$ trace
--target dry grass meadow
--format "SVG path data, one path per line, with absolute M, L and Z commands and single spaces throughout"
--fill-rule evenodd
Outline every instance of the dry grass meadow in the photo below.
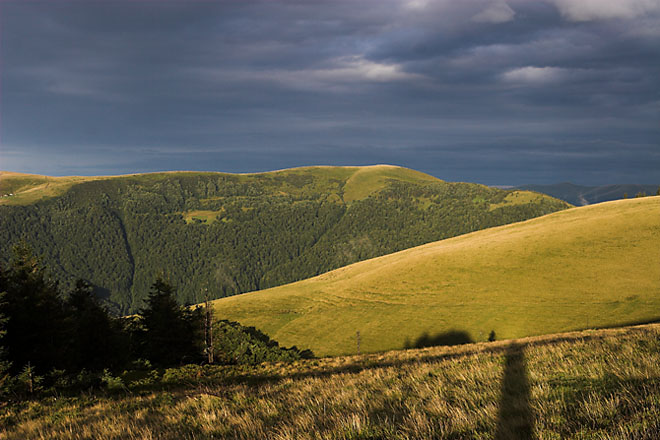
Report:
M 660 439 L 660 324 L 607 330 L 595 330 L 515 340 L 301 361 L 293 364 L 264 364 L 254 367 L 192 367 L 187 378 L 160 388 L 134 389 L 113 394 L 98 392 L 71 397 L 61 396 L 7 405 L 0 407 L 0 437 L 7 439 L 384 439 Z

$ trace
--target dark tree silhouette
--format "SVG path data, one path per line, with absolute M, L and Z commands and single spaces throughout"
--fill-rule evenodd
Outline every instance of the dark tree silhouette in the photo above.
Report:
M 69 365 L 72 370 L 86 369 L 96 371 L 115 367 L 126 360 L 126 350 L 122 349 L 122 340 L 121 329 L 118 322 L 110 317 L 106 311 L 99 303 L 93 293 L 93 287 L 83 280 L 78 280 L 75 289 L 69 296 L 65 304 L 67 315 L 67 326 L 69 343 L 68 348 L 69 353 L 68 360 Z
M 64 312 L 56 282 L 51 281 L 42 265 L 25 244 L 14 247 L 14 255 L 7 272 L 3 275 L 0 290 L 6 292 L 4 302 L 0 308 L 0 312 L 8 318 L 4 342 L 8 357 L 12 362 L 11 372 L 19 372 L 29 363 L 40 375 L 54 368 L 64 368 L 66 363 Z
M 174 365 L 186 362 L 194 362 L 199 360 L 202 352 L 202 338 L 200 334 L 202 321 L 201 309 L 193 311 L 179 305 L 175 298 L 175 289 L 160 278 L 153 285 L 147 301 L 147 305 L 140 313 L 142 324 L 144 329 L 143 340 L 143 353 L 151 362 L 162 365 Z
M 213 333 L 213 327 L 214 313 L 209 301 L 208 291 L 206 291 L 205 300 L 205 306 L 204 308 L 205 312 L 204 323 L 204 351 L 207 357 L 207 361 L 210 365 L 214 363 Z

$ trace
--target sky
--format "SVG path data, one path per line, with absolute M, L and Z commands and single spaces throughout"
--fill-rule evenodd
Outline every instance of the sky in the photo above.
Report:
M 421 170 L 444 180 L 476 182 L 491 185 L 570 182 L 579 184 L 660 183 L 660 0 L 308 0 L 218 1 L 0 0 L 0 169 L 50 175 L 100 175 L 175 170 L 254 172 L 309 165 L 350 165 L 393 164 Z

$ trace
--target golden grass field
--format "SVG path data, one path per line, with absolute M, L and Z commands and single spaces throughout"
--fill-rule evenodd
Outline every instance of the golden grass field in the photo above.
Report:
M 70 397 L 61 395 L 0 406 L 0 438 L 9 440 L 38 439 L 142 439 L 282 439 L 540 439 L 657 439 L 660 435 L 660 324 L 615 329 L 587 331 L 509 341 L 299 361 L 291 364 L 263 364 L 253 367 L 194 367 L 189 370 L 188 379 L 161 389 L 135 389 L 112 394 L 96 391 Z
M 431 337 L 451 331 L 465 332 L 473 341 L 484 341 L 493 330 L 498 338 L 512 338 L 654 320 L 660 317 L 660 197 L 644 197 L 570 209 L 527 221 L 472 233 L 347 266 L 310 279 L 270 289 L 217 300 L 214 304 L 217 316 L 257 327 L 284 345 L 312 349 L 318 356 L 357 353 L 357 331 L 360 335 L 362 352 L 374 352 L 401 348 L 426 333 Z

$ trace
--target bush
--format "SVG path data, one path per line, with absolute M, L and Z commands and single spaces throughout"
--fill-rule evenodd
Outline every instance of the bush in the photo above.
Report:
M 216 358 L 220 363 L 231 364 L 258 364 L 263 362 L 290 361 L 314 357 L 310 350 L 300 350 L 295 346 L 290 348 L 280 347 L 278 343 L 256 328 L 243 326 L 240 323 L 226 320 L 221 320 L 214 325 L 214 349 L 216 353 Z
M 196 382 L 204 377 L 204 367 L 198 365 L 190 364 L 175 368 L 169 368 L 165 370 L 161 381 L 166 384 L 178 384 Z
M 126 389 L 124 383 L 120 377 L 113 376 L 108 369 L 105 369 L 101 378 L 102 382 L 108 391 L 120 391 Z
M 28 362 L 14 380 L 14 391 L 20 395 L 32 395 L 42 390 L 43 377 L 36 374 L 35 368 Z

